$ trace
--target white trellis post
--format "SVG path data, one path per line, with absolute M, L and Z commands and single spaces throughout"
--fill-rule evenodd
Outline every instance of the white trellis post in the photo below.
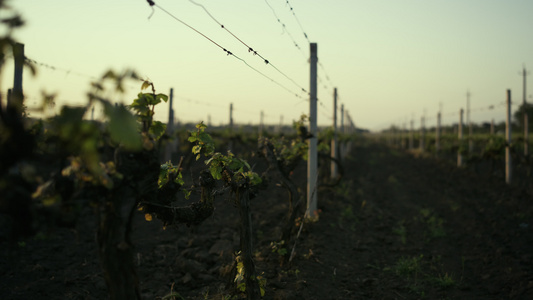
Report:
M 340 113 L 340 132 L 344 137 L 345 133 L 345 127 L 344 123 L 345 117 L 344 104 L 341 104 Z M 345 157 L 346 150 L 345 149 L 346 145 L 346 141 L 344 141 L 344 142 L 340 144 L 340 158 L 342 161 Z
M 414 146 L 414 120 L 411 119 L 410 124 L 409 141 L 409 150 L 412 150 Z
M 461 151 L 462 151 L 463 135 L 463 119 L 464 111 L 461 107 L 460 112 L 460 114 L 458 128 L 458 141 L 459 147 L 458 151 L 457 164 L 458 167 L 461 167 L 463 163 L 463 157 Z
M 174 120 L 173 99 L 173 88 L 170 89 L 169 102 L 169 113 L 166 131 L 168 135 L 172 136 L 174 129 Z M 164 161 L 165 162 L 171 161 L 172 155 L 172 153 L 175 147 L 176 146 L 174 142 L 169 140 L 166 144 L 165 146 Z
M 264 111 L 261 111 L 260 113 L 260 117 L 259 132 L 259 136 L 260 138 L 263 134 L 264 128 Z
M 419 147 L 421 152 L 424 152 L 425 148 L 425 119 L 423 115 L 421 118 L 420 136 L 420 143 Z
M 435 150 L 437 155 L 439 154 L 440 150 L 440 145 L 441 127 L 441 112 L 439 111 L 437 115 L 437 124 L 436 129 Z
M 230 103 L 230 107 L 229 111 L 230 109 L 229 116 L 229 126 L 231 132 L 233 129 L 233 103 Z
M 233 103 L 230 103 L 229 114 L 229 131 L 231 136 L 233 133 L 233 127 L 234 123 L 233 116 Z M 231 137 L 228 144 L 228 150 L 233 150 L 233 140 Z
M 338 140 L 337 131 L 337 88 L 334 88 L 334 92 L 333 111 L 333 137 L 331 143 L 331 156 L 333 159 L 331 162 L 331 178 L 336 178 L 338 175 L 338 168 L 337 163 L 338 159 L 338 155 L 337 138 Z
M 506 137 L 505 160 L 505 164 L 506 184 L 510 184 L 512 180 L 512 167 L 510 147 L 511 141 L 511 91 L 509 88 L 507 91 L 507 97 L 506 124 Z
M 310 43 L 310 104 L 309 127 L 310 138 L 308 140 L 308 167 L 307 190 L 307 205 L 306 218 L 314 218 L 317 214 L 317 183 L 318 175 L 317 168 L 318 164 L 317 157 L 317 64 L 318 60 L 317 53 L 317 43 Z
M 467 91 L 467 123 L 469 128 L 468 139 L 468 154 L 471 155 L 473 154 L 473 134 L 472 123 L 470 115 L 470 95 L 471 97 L 470 91 Z
M 526 108 L 526 94 L 527 96 L 526 89 L 526 80 L 528 73 L 524 65 L 522 76 L 523 76 L 523 108 L 524 128 L 524 155 L 527 156 L 528 154 L 529 139 L 528 124 L 528 116 Z

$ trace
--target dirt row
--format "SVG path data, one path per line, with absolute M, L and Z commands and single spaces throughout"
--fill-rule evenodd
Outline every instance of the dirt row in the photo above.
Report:
M 280 229 L 287 214 L 288 199 L 285 190 L 273 184 L 252 202 L 256 254 L 255 259 L 257 271 L 266 281 L 264 299 L 533 299 L 533 221 L 532 196 L 526 189 L 509 186 L 466 169 L 459 169 L 449 163 L 432 158 L 418 158 L 411 153 L 360 140 L 343 162 L 345 173 L 341 185 L 319 191 L 320 219 L 316 222 L 308 222 L 295 227 L 294 235 L 300 235 L 288 245 L 279 244 Z M 215 215 L 196 227 L 174 227 L 163 230 L 157 221 L 146 222 L 141 214 L 136 216 L 132 238 L 135 248 L 143 299 L 239 299 L 233 288 L 235 255 L 239 249 L 238 212 L 231 201 L 222 197 L 217 200 Z M 100 271 L 94 239 L 95 226 L 94 211 L 85 207 L 74 227 L 45 226 L 33 237 L 10 244 L 2 240 L 0 258 L 0 299 L 106 299 L 106 287 Z M 305 191 L 305 164 L 301 164 L 293 176 L 301 190 Z

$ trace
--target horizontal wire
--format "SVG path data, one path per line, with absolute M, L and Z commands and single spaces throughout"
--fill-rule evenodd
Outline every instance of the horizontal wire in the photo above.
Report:
M 181 20 L 171 13 L 159 5 L 155 4 L 155 2 L 151 0 L 147 0 L 148 4 L 152 7 L 154 6 L 161 10 L 175 20 L 189 28 L 203 37 L 224 51 L 227 55 L 232 56 L 244 63 L 248 67 L 264 77 L 297 97 L 298 99 L 302 97 L 296 93 L 295 93 L 275 80 L 256 69 L 249 64 L 243 59 L 237 56 L 219 44 L 209 37 L 190 25 Z
M 272 64 L 269 60 L 264 57 L 255 50 L 232 32 L 212 15 L 204 5 L 198 3 L 193 0 L 188 0 L 192 3 L 200 7 L 208 14 L 210 18 L 218 24 L 221 28 L 225 30 L 232 36 L 245 46 L 248 48 L 248 52 L 253 53 L 253 55 L 255 55 L 259 57 L 263 60 L 265 64 L 269 65 L 275 69 L 278 72 L 289 80 L 298 87 L 304 92 L 307 93 L 307 91 L 294 80 L 283 72 L 278 68 Z
M 309 43 L 311 43 L 304 29 L 295 13 L 295 12 L 292 6 L 289 2 L 290 1 L 286 0 L 286 3 L 289 7 L 292 14 L 296 20 L 304 36 L 308 42 Z
M 251 52 L 261 58 L 267 64 L 268 64 L 298 87 L 303 91 L 301 92 L 308 93 L 307 90 L 300 85 L 294 80 L 278 68 L 241 39 L 238 37 L 212 15 L 207 8 L 203 5 L 198 3 L 193 0 L 188 0 L 192 3 L 200 7 L 207 13 L 209 17 L 236 39 L 241 43 L 248 48 L 248 52 Z M 325 70 L 324 66 L 319 62 L 319 65 L 325 74 L 328 81 L 331 85 L 331 81 Z M 281 23 L 274 10 L 267 0 L 265 0 L 267 4 L 271 9 L 279 22 Z M 324 84 L 324 88 L 328 89 L 328 86 Z M 320 77 L 319 75 L 319 80 L 322 81 Z M 286 25 L 282 23 L 283 27 Z
M 42 67 L 55 71 L 60 71 L 66 73 L 67 76 L 71 74 L 81 77 L 85 77 L 94 80 L 98 79 L 97 78 L 96 76 L 88 75 L 71 69 L 67 69 L 58 67 L 45 63 L 34 60 L 27 57 L 25 57 L 25 60 L 29 62 L 38 66 Z
M 268 1 L 269 0 L 265 0 L 266 4 L 269 6 L 273 13 L 278 23 L 280 23 L 282 26 L 283 31 L 286 32 L 292 41 L 294 45 L 302 54 L 304 58 L 306 58 L 305 54 L 302 49 L 299 45 L 295 40 L 291 33 L 288 30 L 285 24 L 281 21 L 273 7 L 272 7 Z
M 250 65 L 243 59 L 233 54 L 232 55 L 232 56 L 244 63 L 247 66 L 253 70 L 267 79 L 274 83 L 280 87 L 284 89 L 288 92 L 292 94 L 298 98 L 302 98 L 303 99 L 301 96 L 295 93 L 280 83 L 269 77 L 255 68 Z

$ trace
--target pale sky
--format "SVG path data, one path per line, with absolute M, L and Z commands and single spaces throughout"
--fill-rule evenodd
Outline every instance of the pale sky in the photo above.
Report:
M 259 58 L 248 52 L 246 47 L 222 28 L 200 7 L 187 0 L 154 0 L 158 5 L 207 36 L 289 90 L 284 89 L 251 69 L 234 57 L 226 55 L 221 49 L 156 7 L 154 13 L 145 0 L 17 0 L 10 3 L 28 23 L 15 36 L 24 45 L 27 58 L 57 68 L 38 66 L 38 76 L 33 78 L 27 73 L 24 78 L 24 90 L 29 107 L 38 102 L 41 90 L 58 93 L 58 105 L 85 103 L 91 77 L 98 77 L 111 68 L 118 71 L 131 68 L 154 82 L 158 92 L 165 93 L 174 88 L 176 118 L 183 122 L 207 121 L 209 115 L 214 125 L 225 124 L 229 118 L 229 104 L 233 102 L 235 123 L 258 123 L 261 109 L 265 114 L 265 124 L 278 124 L 282 115 L 285 125 L 309 112 L 308 96 L 300 91 L 299 85 L 309 91 L 309 44 L 291 10 L 291 6 L 310 41 L 318 43 L 319 73 L 318 97 L 319 102 L 318 125 L 332 124 L 333 87 L 338 87 L 339 105 L 343 103 L 358 127 L 379 130 L 394 124 L 401 126 L 413 117 L 417 128 L 425 111 L 427 117 L 426 126 L 433 126 L 441 103 L 444 124 L 457 123 L 460 107 L 466 108 L 466 92 L 471 92 L 472 122 L 503 121 L 505 114 L 504 103 L 507 89 L 511 89 L 513 102 L 522 103 L 522 68 L 533 70 L 533 1 L 529 0 L 409 0 L 382 1 L 374 0 L 290 0 L 288 6 L 286 0 L 199 0 L 219 22 L 293 80 L 295 84 Z M 128 104 L 140 90 L 140 84 L 132 83 L 130 91 L 122 100 Z M 11 87 L 12 71 L 3 74 L 2 90 Z M 161 106 L 155 113 L 159 119 L 166 120 L 169 108 Z M 529 76 L 527 93 L 533 103 L 533 77 Z M 273 10 L 285 26 L 285 31 L 274 15 Z M 491 105 L 497 105 L 493 110 L 486 109 Z

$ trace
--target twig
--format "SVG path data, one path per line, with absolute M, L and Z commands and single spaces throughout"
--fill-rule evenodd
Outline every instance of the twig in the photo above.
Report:
M 295 239 L 295 241 L 293 247 L 291 251 L 291 254 L 289 259 L 289 263 L 291 262 L 294 256 L 296 244 L 299 237 L 303 228 L 304 221 L 302 220 L 299 230 Z

